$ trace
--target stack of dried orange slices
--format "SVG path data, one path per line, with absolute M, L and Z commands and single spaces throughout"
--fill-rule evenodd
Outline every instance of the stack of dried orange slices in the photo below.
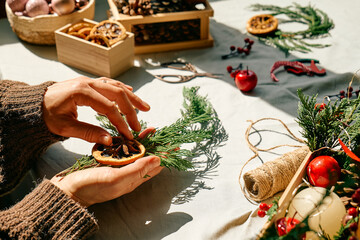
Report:
M 86 40 L 106 47 L 110 47 L 119 41 L 123 40 L 127 37 L 126 30 L 122 24 L 116 21 L 109 20 L 105 20 L 97 24 L 93 24 L 85 22 L 77 23 L 73 25 L 68 29 L 67 33 L 69 34 Z

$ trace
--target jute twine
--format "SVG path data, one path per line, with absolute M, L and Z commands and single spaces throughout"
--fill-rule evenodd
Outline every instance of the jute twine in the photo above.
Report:
M 304 141 L 293 134 L 284 122 L 276 118 L 263 118 L 256 121 L 250 121 L 251 123 L 247 129 L 245 135 L 246 140 L 249 147 L 255 154 L 242 166 L 239 177 L 239 184 L 244 195 L 250 202 L 254 201 L 258 202 L 271 197 L 280 191 L 283 191 L 287 186 L 302 162 L 310 151 L 308 147 L 303 145 L 293 145 L 287 144 L 279 145 L 266 149 L 257 148 L 250 142 L 249 138 L 250 132 L 254 125 L 260 121 L 271 120 L 279 121 L 293 138 L 300 143 L 304 143 Z M 286 153 L 272 161 L 268 161 L 257 168 L 245 173 L 243 177 L 245 186 L 242 186 L 241 178 L 244 167 L 251 161 L 259 156 L 259 152 L 266 152 L 281 147 L 297 147 L 297 149 L 291 152 Z

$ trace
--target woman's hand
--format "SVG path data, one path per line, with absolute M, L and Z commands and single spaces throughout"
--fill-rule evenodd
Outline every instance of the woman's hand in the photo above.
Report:
M 58 187 L 70 197 L 84 206 L 87 207 L 94 204 L 114 199 L 132 191 L 141 184 L 155 176 L 164 168 L 160 166 L 160 159 L 155 156 L 149 156 L 140 159 L 130 164 L 120 168 L 106 167 L 100 167 L 82 170 L 70 174 L 61 179 L 61 177 L 52 177 L 51 182 Z
M 118 81 L 107 78 L 92 79 L 85 77 L 78 77 L 78 78 L 56 83 L 49 87 L 45 93 L 43 105 L 43 112 L 44 120 L 49 130 L 55 134 L 66 137 L 75 137 L 80 138 L 89 142 L 94 142 L 109 145 L 111 144 L 111 137 L 109 133 L 100 127 L 78 121 L 77 106 L 89 106 L 97 112 L 106 115 L 119 132 L 129 139 L 133 137 L 129 128 L 120 113 L 124 114 L 129 125 L 134 131 L 140 131 L 141 127 L 134 107 L 142 111 L 148 111 L 150 106 L 133 93 L 131 87 Z

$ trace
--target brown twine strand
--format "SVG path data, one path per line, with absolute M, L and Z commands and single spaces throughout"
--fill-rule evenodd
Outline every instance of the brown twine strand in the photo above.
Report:
M 240 170 L 239 179 L 240 188 L 247 200 L 254 204 L 258 202 L 273 196 L 276 193 L 285 189 L 293 176 L 309 151 L 308 147 L 303 145 L 296 145 L 284 144 L 265 149 L 258 148 L 251 143 L 249 139 L 250 132 L 254 125 L 260 121 L 271 120 L 279 121 L 293 138 L 300 143 L 304 143 L 304 141 L 293 134 L 284 122 L 276 118 L 262 118 L 256 121 L 249 121 L 251 123 L 247 129 L 245 135 L 246 140 L 249 147 L 253 152 L 254 154 L 251 158 L 247 160 Z M 259 156 L 259 152 L 266 152 L 283 146 L 292 147 L 297 147 L 298 149 L 284 154 L 280 157 L 272 161 L 268 161 L 261 166 L 244 174 L 243 176 L 245 185 L 242 187 L 241 178 L 245 166 L 254 159 Z

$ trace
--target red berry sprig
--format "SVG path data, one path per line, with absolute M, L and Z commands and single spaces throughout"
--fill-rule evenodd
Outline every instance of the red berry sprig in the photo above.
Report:
M 339 91 L 339 93 L 334 95 L 330 95 L 328 96 L 329 98 L 336 97 L 340 99 L 346 98 L 350 98 L 354 96 L 358 97 L 360 92 L 360 87 L 359 90 L 354 91 L 353 86 L 352 88 L 351 86 L 347 88 L 345 92 L 344 90 Z
M 259 206 L 259 211 L 258 209 L 257 215 L 262 218 L 263 217 L 265 217 L 267 211 L 271 208 L 273 204 L 271 204 L 261 203 Z
M 230 75 L 232 78 L 236 78 L 235 77 L 240 70 L 242 70 L 243 65 L 242 64 L 241 62 L 236 68 L 235 66 L 235 68 L 229 65 L 228 67 L 227 65 L 227 71 Z
M 234 45 L 230 46 L 230 53 L 222 56 L 222 57 L 220 58 L 225 59 L 236 56 L 243 54 L 245 55 L 249 55 L 253 44 L 254 44 L 254 41 L 248 38 L 245 38 L 244 40 L 245 44 L 244 47 L 235 47 Z

